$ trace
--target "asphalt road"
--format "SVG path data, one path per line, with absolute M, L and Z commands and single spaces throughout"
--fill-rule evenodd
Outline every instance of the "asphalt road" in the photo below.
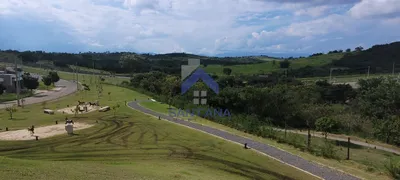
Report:
M 75 82 L 60 79 L 59 82 L 55 83 L 56 88 L 61 86 L 61 90 L 57 91 L 51 91 L 45 92 L 31 96 L 31 97 L 24 98 L 24 105 L 26 105 L 44 102 L 45 101 L 49 101 L 54 100 L 73 93 L 77 90 L 77 86 Z M 15 100 L 13 101 L 4 102 L 0 103 L 0 109 L 2 109 L 17 103 L 17 101 Z
M 194 123 L 187 121 L 176 119 L 170 116 L 159 113 L 143 107 L 139 105 L 137 101 L 132 102 L 128 102 L 128 106 L 144 113 L 152 115 L 157 117 L 161 117 L 162 120 L 166 120 L 175 123 L 198 130 L 227 140 L 242 144 L 247 143 L 249 147 L 253 149 L 268 155 L 288 164 L 326 180 L 359 180 L 359 178 L 353 176 L 348 174 L 343 173 L 337 170 L 308 161 L 300 157 L 266 144 L 261 143 L 247 138 L 235 135 L 225 131 Z

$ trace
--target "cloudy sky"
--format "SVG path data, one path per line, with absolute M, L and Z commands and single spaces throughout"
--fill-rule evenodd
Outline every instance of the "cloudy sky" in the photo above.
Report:
M 400 41 L 400 0 L 0 0 L 0 49 L 39 50 L 63 52 L 106 51 L 129 51 L 151 53 L 185 52 L 208 55 L 295 54 L 322 52 L 337 49 L 353 48 L 357 46 L 369 47 L 372 45 Z

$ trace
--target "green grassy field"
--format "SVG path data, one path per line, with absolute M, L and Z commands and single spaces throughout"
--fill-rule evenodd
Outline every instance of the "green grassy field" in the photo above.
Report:
M 255 56 L 251 58 L 255 58 L 263 61 L 270 61 L 277 60 L 275 61 L 280 61 L 283 59 L 269 57 L 261 56 Z
M 16 94 L 14 93 L 2 93 L 4 94 L 0 95 L 0 102 L 4 102 L 16 100 Z M 20 94 L 20 97 L 23 98 L 27 97 L 32 96 L 32 93 L 28 92 Z
M 100 73 L 105 73 L 103 74 L 107 75 L 111 73 L 102 70 L 90 68 L 80 66 L 70 65 L 68 66 L 72 69 L 74 69 L 79 68 L 77 69 L 82 70 L 87 72 Z
M 37 89 L 40 90 L 50 90 L 54 88 L 56 87 L 52 84 L 50 86 L 46 86 L 43 82 L 44 81 L 39 81 L 39 85 Z
M 197 131 L 165 122 L 133 110 L 124 106 L 125 100 L 140 99 L 147 99 L 147 97 L 131 90 L 110 85 L 103 85 L 104 92 L 111 92 L 112 98 L 104 94 L 100 99 L 100 104 L 112 106 L 116 104 L 122 105 L 113 117 L 113 111 L 105 112 L 95 112 L 77 115 L 68 115 L 76 122 L 92 123 L 97 125 L 88 129 L 77 131 L 74 136 L 62 135 L 36 141 L 0 141 L 0 177 L 7 177 L 7 179 L 141 179 L 293 179 L 316 179 L 315 177 L 291 167 L 287 166 L 251 150 L 245 150 L 240 146 Z M 28 105 L 14 113 L 14 119 L 9 119 L 8 113 L 4 110 L 0 110 L 0 128 L 10 127 L 9 130 L 24 129 L 32 125 L 39 126 L 55 124 L 55 121 L 62 121 L 67 115 L 63 114 L 50 115 L 42 113 L 43 108 L 57 109 L 76 104 L 77 100 L 88 101 L 94 101 L 98 94 L 94 91 L 82 92 L 81 92 L 44 104 Z M 92 85 L 90 89 L 95 89 Z
M 281 70 L 279 66 L 279 62 L 277 59 L 275 65 L 274 65 L 272 60 L 271 62 L 269 58 L 268 62 L 256 64 L 238 65 L 229 66 L 215 65 L 209 65 L 205 67 L 205 71 L 209 73 L 222 74 L 223 72 L 223 68 L 231 68 L 232 70 L 232 75 L 247 74 L 267 73 L 270 72 L 277 71 Z M 334 60 L 340 59 L 344 55 L 341 53 L 338 53 L 334 54 L 327 54 L 319 56 L 310 57 L 293 60 L 290 61 L 291 63 L 290 67 L 295 69 L 307 66 L 320 66 L 328 64 Z
M 400 161 L 400 156 L 378 150 L 370 149 L 353 144 L 350 151 L 351 153 L 351 161 L 344 160 L 347 154 L 346 144 L 344 143 L 336 147 L 336 153 L 341 160 L 327 159 L 309 154 L 286 144 L 278 143 L 276 141 L 247 134 L 229 127 L 198 117 L 190 117 L 190 121 L 224 130 L 229 132 L 256 140 L 264 143 L 269 144 L 305 158 L 305 159 L 328 165 L 330 166 L 366 179 L 375 179 L 379 176 L 379 179 L 391 179 L 386 174 L 385 164 L 391 157 Z M 168 105 L 157 102 L 142 102 L 141 105 L 152 110 L 163 113 L 168 114 Z M 314 146 L 318 147 L 324 145 L 324 139 L 313 137 L 312 142 Z M 299 141 L 306 143 L 306 136 L 296 135 Z M 289 136 L 294 135 L 289 132 Z M 189 118 L 180 118 L 186 120 Z
M 372 78 L 392 76 L 392 74 L 370 74 L 368 77 L 367 74 L 362 74 L 360 75 L 342 75 L 338 76 L 332 75 L 332 82 L 342 83 L 347 82 L 358 82 L 358 80 L 363 79 L 367 79 Z M 305 78 L 301 78 L 302 81 L 309 81 L 324 80 L 328 80 L 328 82 L 330 78 L 329 76 L 327 77 L 317 77 Z M 398 75 L 393 76 L 396 77 L 398 77 Z
M 99 76 L 98 75 L 82 74 L 78 74 L 78 80 L 82 83 L 87 83 L 87 84 L 91 83 L 90 80 L 93 83 L 97 80 Z M 42 75 L 47 75 L 48 73 L 48 71 L 43 69 L 33 67 L 25 66 L 23 67 L 24 71 L 32 73 L 34 73 Z M 116 78 L 116 77 L 103 76 L 105 80 L 104 82 L 112 84 L 119 84 L 123 82 L 124 81 L 129 81 L 129 79 Z M 61 79 L 70 80 L 74 80 L 76 79 L 76 75 L 73 73 L 58 71 L 58 73 Z

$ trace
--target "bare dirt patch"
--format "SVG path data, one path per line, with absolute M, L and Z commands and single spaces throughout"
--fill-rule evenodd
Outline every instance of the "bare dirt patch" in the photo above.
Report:
M 23 140 L 32 140 L 36 139 L 36 136 L 38 136 L 40 140 L 42 138 L 47 138 L 53 136 L 63 134 L 67 134 L 67 132 L 65 129 L 65 124 L 56 124 L 58 125 L 45 126 L 41 127 L 37 127 L 34 129 L 34 133 L 33 135 L 28 131 L 28 127 L 25 129 L 12 131 L 0 132 L 0 140 L 12 141 Z M 74 131 L 85 129 L 94 126 L 93 124 L 77 123 L 76 122 L 73 126 Z
M 78 114 L 80 114 L 89 113 L 97 110 L 101 107 L 97 106 L 83 105 L 79 105 L 79 109 Z M 62 113 L 64 112 L 66 114 L 75 114 L 75 112 L 76 106 L 71 106 L 69 107 L 57 110 L 57 112 Z M 85 107 L 87 107 L 87 111 L 86 112 Z

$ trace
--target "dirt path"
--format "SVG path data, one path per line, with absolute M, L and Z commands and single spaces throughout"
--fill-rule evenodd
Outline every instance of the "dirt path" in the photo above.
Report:
M 12 131 L 0 132 L 0 140 L 12 141 L 21 140 L 33 140 L 37 138 L 34 136 L 39 136 L 39 139 L 46 138 L 53 136 L 62 134 L 66 134 L 65 125 L 66 124 L 57 124 L 59 125 L 54 125 L 48 126 L 38 127 L 34 129 L 35 134 L 31 135 L 31 134 L 27 129 L 29 128 L 28 127 L 25 129 Z M 94 126 L 94 125 L 82 123 L 76 123 L 73 125 L 74 131 L 85 129 Z

